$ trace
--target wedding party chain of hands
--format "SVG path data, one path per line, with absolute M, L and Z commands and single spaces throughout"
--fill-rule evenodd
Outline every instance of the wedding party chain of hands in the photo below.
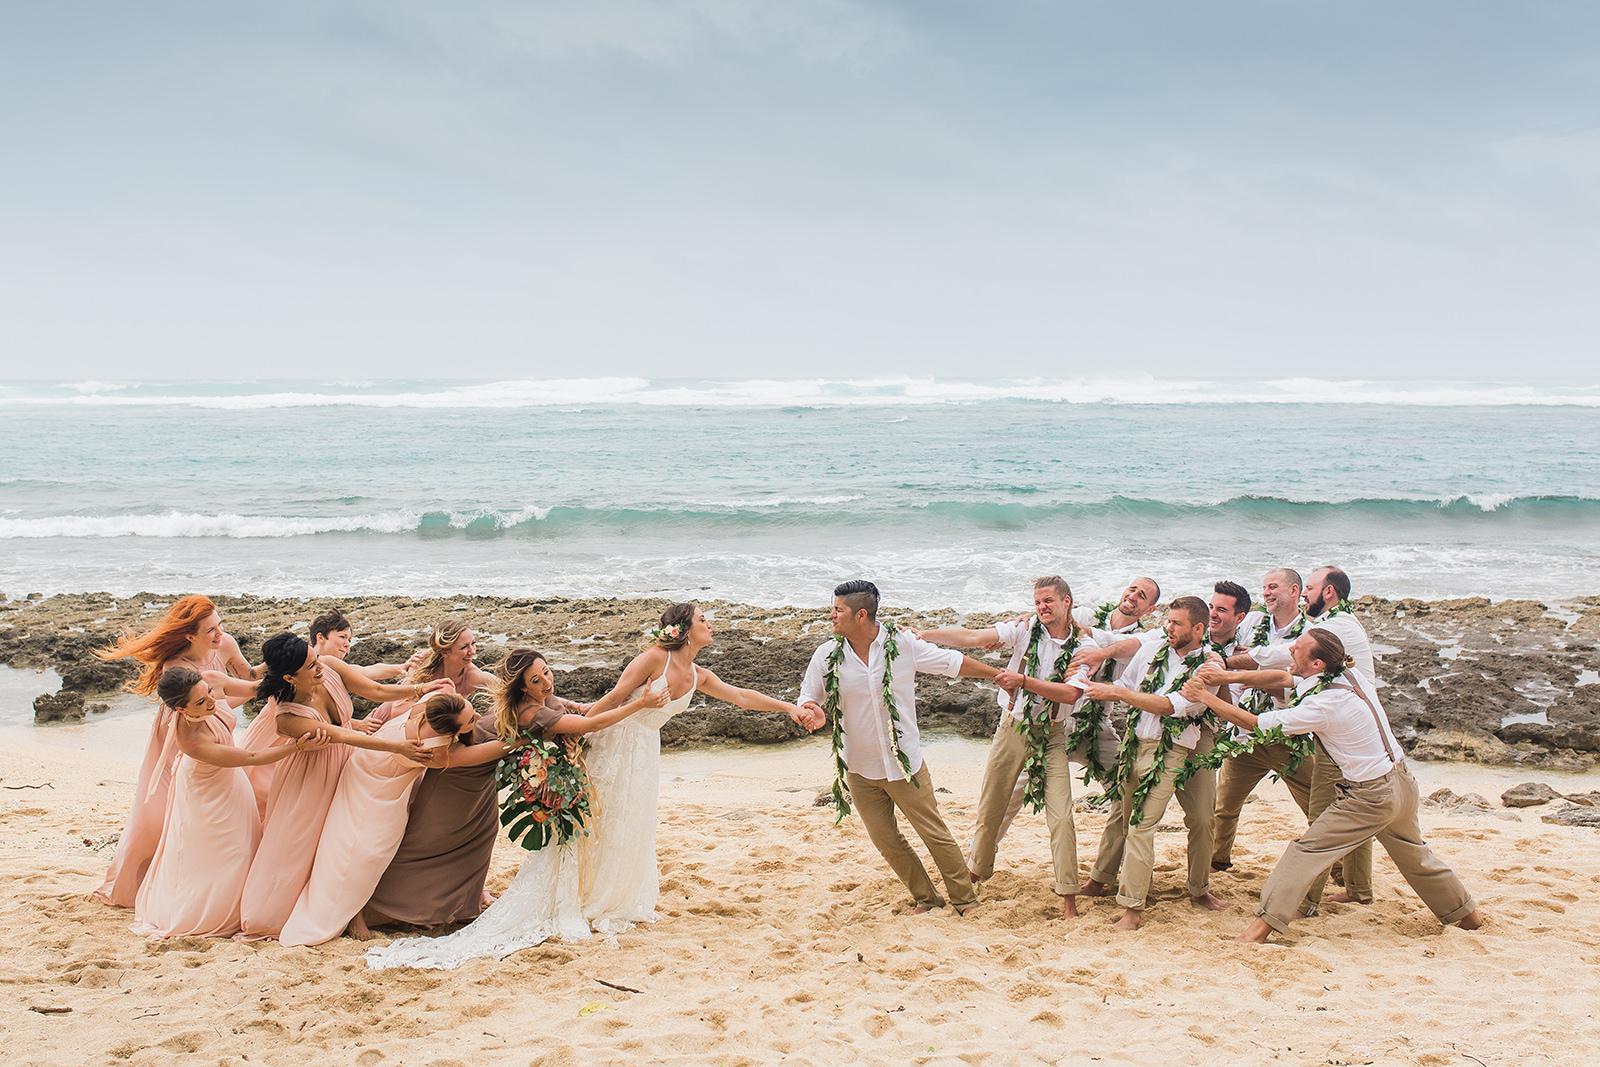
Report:
M 841 634 L 833 638 L 834 646 L 827 659 L 824 687 L 825 700 L 823 710 L 832 720 L 831 746 L 836 775 L 832 788 L 836 809 L 835 825 L 852 812 L 846 781 L 848 769 L 843 753 L 844 728 L 839 706 L 839 676 L 844 657 L 846 638 Z M 909 759 L 902 748 L 900 719 L 892 689 L 892 663 L 900 653 L 896 637 L 900 628 L 885 620 L 881 625 L 885 633 L 884 652 L 885 657 L 881 688 L 890 723 L 891 742 L 894 755 L 906 778 L 915 787 L 921 788 L 914 778 Z

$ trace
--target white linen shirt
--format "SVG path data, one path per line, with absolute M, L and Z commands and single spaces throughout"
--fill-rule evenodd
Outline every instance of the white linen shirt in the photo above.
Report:
M 1354 659 L 1354 666 L 1369 679 L 1376 679 L 1375 664 L 1368 637 L 1361 622 L 1352 613 L 1342 613 L 1330 619 L 1308 618 L 1306 632 L 1317 627 L 1327 629 L 1339 637 L 1345 648 L 1346 654 Z
M 1020 674 L 1022 661 L 1025 656 L 1035 616 L 1021 623 L 1003 622 L 994 625 L 1002 646 L 1013 651 L 1007 669 Z M 1040 640 L 1038 666 L 1033 677 L 1048 680 L 1066 639 L 1056 640 L 1045 629 Z M 1015 700 L 1008 705 L 1008 694 L 1000 689 L 997 693 L 997 704 L 1015 720 L 1021 722 L 1025 694 L 1019 691 Z M 1087 638 L 1080 638 L 1080 649 L 1092 645 L 1103 647 L 1122 638 L 1094 629 Z M 1064 721 L 1088 699 L 1080 696 L 1078 701 L 1065 709 L 1058 703 L 1052 703 L 1052 721 Z M 1063 681 L 1082 689 L 1089 679 L 1088 668 L 1080 668 Z M 1032 694 L 1036 703 L 1044 699 L 1037 694 Z
M 1195 719 L 1206 711 L 1205 705 L 1187 700 L 1178 693 L 1167 693 L 1164 689 L 1184 673 L 1183 657 L 1173 650 L 1161 675 L 1155 694 L 1166 696 L 1171 703 L 1174 717 Z M 1136 691 L 1140 691 L 1149 666 L 1165 642 L 1144 642 L 1117 680 L 1115 684 Z M 1161 737 L 1164 717 L 1140 710 L 1135 725 L 1135 734 L 1141 740 L 1157 740 Z M 1198 723 L 1191 723 L 1180 733 L 1175 742 L 1178 746 L 1193 749 L 1199 741 L 1200 729 Z
M 847 640 L 839 670 L 839 712 L 844 730 L 843 753 L 848 770 L 868 779 L 898 781 L 907 777 L 894 756 L 891 720 L 882 696 L 886 632 L 880 624 L 864 664 Z M 907 758 L 914 775 L 923 765 L 915 703 L 915 675 L 919 672 L 957 677 L 964 658 L 960 651 L 938 647 L 901 631 L 896 636 L 899 650 L 892 674 L 892 686 L 900 728 L 900 747 Z M 800 702 L 824 703 L 828 657 L 835 647 L 832 639 L 816 649 L 809 663 L 800 688 Z
M 1365 782 L 1382 776 L 1403 760 L 1403 751 L 1394 735 L 1372 682 L 1359 668 L 1350 668 L 1330 686 L 1294 706 L 1270 711 L 1258 717 L 1259 728 L 1266 731 L 1280 725 L 1287 734 L 1315 733 L 1334 760 L 1344 778 L 1351 782 Z M 1320 676 L 1297 680 L 1296 690 L 1301 693 L 1313 686 Z M 1358 686 L 1371 702 L 1372 708 L 1353 692 L 1339 687 L 1351 684 Z

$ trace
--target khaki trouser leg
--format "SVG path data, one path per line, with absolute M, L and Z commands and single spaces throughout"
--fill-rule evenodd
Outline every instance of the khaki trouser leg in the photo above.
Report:
M 1072 769 L 1065 746 L 1066 735 L 1063 722 L 1057 721 L 1051 724 L 1046 755 L 1045 812 L 1050 839 L 1056 894 L 1061 895 L 1076 895 L 1079 887 L 1076 834 L 1073 816 Z
M 992 876 L 1000 831 L 1012 799 L 1020 772 L 1027 755 L 1025 740 L 1017 728 L 1019 724 L 1007 714 L 1002 714 L 991 744 L 980 789 L 975 828 L 971 846 L 970 868 L 981 880 Z
M 1421 837 L 1417 814 L 1418 790 L 1408 771 L 1401 767 L 1382 778 L 1366 783 L 1340 785 L 1334 803 L 1325 808 L 1302 837 L 1291 844 L 1265 884 L 1256 913 L 1278 932 L 1285 930 L 1312 883 L 1339 858 L 1377 834 L 1403 875 L 1442 922 L 1453 924 L 1477 907 L 1457 876 L 1433 854 Z
M 1420 791 L 1409 770 L 1402 766 L 1392 773 L 1397 801 L 1398 815 L 1375 838 L 1385 849 L 1406 881 L 1442 923 L 1450 926 L 1478 908 L 1476 903 L 1457 875 L 1434 854 L 1422 837 L 1418 814 Z
M 925 763 L 910 781 L 872 780 L 849 772 L 846 779 L 852 800 L 873 842 L 920 907 L 938 907 L 944 904 L 922 863 L 900 831 L 894 814 L 897 807 L 920 837 L 940 871 L 953 906 L 961 907 L 975 902 L 976 896 L 964 857 L 938 811 L 931 775 Z
M 1216 771 L 1207 767 L 1197 771 L 1176 795 L 1184 815 L 1187 837 L 1188 892 L 1193 899 L 1209 892 L 1211 865 L 1215 843 L 1214 814 L 1217 788 Z M 1211 729 L 1202 729 L 1201 736 L 1194 751 L 1201 756 L 1208 754 L 1215 745 L 1216 735 Z
M 1133 795 L 1139 782 L 1155 764 L 1157 741 L 1139 740 L 1133 777 L 1124 783 L 1121 804 L 1128 822 L 1123 864 L 1116 897 L 1117 903 L 1125 908 L 1142 910 L 1145 906 L 1153 875 L 1156 830 L 1174 794 L 1176 775 L 1192 750 L 1174 745 L 1165 755 L 1159 777 L 1142 804 L 1142 818 L 1137 826 L 1131 824 Z
M 1107 820 L 1100 839 L 1096 857 L 1090 869 L 1090 879 L 1104 886 L 1115 885 L 1118 881 L 1124 855 L 1129 818 L 1122 798 L 1108 806 Z
M 1279 773 L 1289 764 L 1291 753 L 1287 745 L 1275 744 L 1256 748 L 1251 752 L 1226 760 L 1218 773 L 1213 864 L 1225 866 L 1231 865 L 1232 850 L 1242 809 L 1250 794 L 1268 774 Z M 1310 799 L 1313 762 L 1308 757 L 1292 775 L 1284 775 L 1283 780 L 1296 804 L 1310 822 Z
M 1338 786 L 1346 783 L 1333 760 L 1319 742 L 1315 750 L 1308 816 L 1313 823 L 1336 799 Z M 1354 900 L 1369 901 L 1373 899 L 1372 874 L 1372 842 L 1368 840 L 1358 844 L 1342 858 L 1342 875 L 1346 892 Z M 1326 871 L 1310 885 L 1300 910 L 1302 914 L 1309 916 L 1317 914 L 1327 879 Z

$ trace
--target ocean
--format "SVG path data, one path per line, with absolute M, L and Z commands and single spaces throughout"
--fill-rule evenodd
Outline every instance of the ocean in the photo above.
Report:
M 889 604 L 968 611 L 1025 608 L 1034 575 L 1062 573 L 1083 601 L 1115 594 L 1136 574 L 1154 575 L 1166 596 L 1207 593 L 1223 577 L 1257 590 L 1267 568 L 1335 563 L 1350 572 L 1357 595 L 1563 599 L 1600 591 L 1600 385 L 1434 382 L 916 379 L 695 381 L 621 378 L 542 381 L 0 382 L 0 590 L 10 596 L 67 592 L 257 594 L 284 597 L 377 594 L 719 598 L 768 606 L 824 604 L 839 580 L 873 578 Z

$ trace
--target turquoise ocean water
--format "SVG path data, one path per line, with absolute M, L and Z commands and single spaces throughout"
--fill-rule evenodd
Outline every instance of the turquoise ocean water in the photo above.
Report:
M 669 381 L 574 379 L 489 382 L 13 382 L 0 384 L 0 589 L 9 595 L 82 591 L 325 594 L 716 597 L 768 605 L 822 603 L 837 580 L 868 575 L 894 604 L 974 610 L 1019 607 L 1034 574 L 1062 572 L 1083 598 L 1116 592 L 1136 572 L 1157 576 L 1165 595 L 1205 591 L 1222 576 L 1256 587 L 1269 566 L 1342 564 L 1361 594 L 1565 598 L 1600 591 L 1600 386 L 1453 382 L 942 380 Z

